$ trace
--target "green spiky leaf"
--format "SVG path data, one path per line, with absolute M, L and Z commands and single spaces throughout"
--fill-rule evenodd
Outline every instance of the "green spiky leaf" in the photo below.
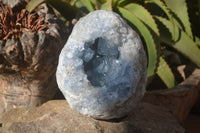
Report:
M 107 2 L 103 4 L 102 3 L 101 9 L 104 10 L 112 11 L 112 0 L 107 0 Z
M 158 59 L 157 53 L 156 46 L 152 36 L 149 30 L 143 23 L 143 22 L 138 19 L 133 13 L 126 9 L 121 7 L 118 7 L 118 9 L 121 15 L 135 26 L 140 32 L 142 36 L 143 36 L 147 46 L 148 54 L 148 77 L 150 77 L 154 75 L 155 73 L 156 68 L 157 64 L 157 57 Z
M 134 4 L 133 3 L 129 4 L 123 7 L 125 8 L 131 12 L 138 18 L 144 22 L 142 23 L 145 23 L 148 27 L 154 31 L 154 34 L 155 32 L 158 37 L 159 35 L 159 31 L 156 23 L 155 22 L 155 21 L 150 13 L 142 6 L 138 4 Z
M 195 37 L 195 41 L 198 46 L 200 46 L 200 38 L 196 36 Z
M 177 37 L 178 37 L 176 41 L 176 42 L 172 41 L 168 41 L 162 40 L 167 44 L 168 44 L 175 49 L 187 57 L 192 61 L 198 66 L 200 67 L 200 50 L 192 39 L 183 31 L 176 25 L 175 24 L 175 28 L 170 21 L 164 18 L 157 16 L 158 17 L 154 17 L 157 19 L 166 26 L 166 27 L 169 31 L 171 34 L 174 30 Z
M 187 10 L 187 5 L 185 1 L 186 0 L 164 0 L 164 1 L 169 9 L 174 12 L 176 16 L 177 14 L 178 19 L 180 19 L 181 23 L 180 21 L 180 25 L 184 25 L 182 26 L 184 30 L 185 29 L 186 32 L 192 39 L 193 37 L 190 24 L 189 20 L 188 11 L 187 13 L 188 8 Z
M 107 0 L 98 0 L 98 2 L 100 2 L 102 4 L 107 2 Z
M 31 12 L 36 8 L 43 3 L 45 3 L 45 2 L 51 5 L 57 10 L 66 18 L 70 20 L 74 18 L 78 11 L 78 9 L 73 6 L 69 5 L 71 4 L 63 0 L 55 0 L 57 1 L 53 0 L 32 0 L 27 4 L 26 9 L 30 12 Z
M 154 3 L 155 4 L 164 11 L 165 14 L 167 15 L 168 19 L 171 19 L 172 17 L 169 12 L 167 8 L 164 3 L 160 0 L 147 0 L 147 2 Z
M 160 78 L 165 84 L 168 88 L 171 88 L 175 86 L 175 79 L 173 74 L 170 68 L 165 60 L 161 57 L 160 58 L 159 65 L 157 70 L 157 74 Z
M 150 2 L 155 4 L 161 9 L 163 9 L 161 10 L 165 12 L 163 13 L 165 13 L 172 24 L 174 26 L 175 25 L 175 21 L 173 17 L 170 13 L 168 9 L 164 3 L 160 0 L 147 0 L 147 2 Z M 172 40 L 174 40 L 175 36 L 175 31 L 172 31 L 172 35 L 171 33 L 172 37 Z
M 62 0 L 55 0 L 57 1 L 53 0 L 46 0 L 47 3 L 51 5 L 57 10 L 61 13 L 61 15 L 70 20 L 74 18 L 79 10 L 73 6 L 69 5 L 71 4 L 67 2 L 65 2 Z
M 31 12 L 40 5 L 45 2 L 47 1 L 45 0 L 32 0 L 27 4 L 26 9 L 30 12 Z
M 70 2 L 70 5 L 75 6 L 75 5 L 78 0 L 70 0 L 69 4 Z
M 93 4 L 94 1 L 90 0 L 80 0 L 78 1 L 82 4 L 91 12 L 95 10 L 95 8 Z
M 122 7 L 132 2 L 131 0 L 113 0 L 113 3 L 114 7 L 120 6 L 121 7 Z

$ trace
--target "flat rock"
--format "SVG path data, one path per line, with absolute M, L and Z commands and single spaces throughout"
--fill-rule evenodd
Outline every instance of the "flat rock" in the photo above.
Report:
M 196 69 L 190 76 L 181 83 L 175 87 L 170 89 L 163 90 L 159 90 L 146 92 L 144 97 L 143 100 L 143 101 L 169 109 L 175 117 L 179 119 L 180 121 L 184 121 L 187 117 L 192 108 L 197 101 L 198 97 L 199 97 L 200 87 L 200 70 L 198 69 Z
M 50 101 L 38 107 L 31 107 L 27 109 L 23 108 L 13 109 L 7 112 L 0 120 L 1 127 L 0 130 L 3 133 L 37 133 L 35 132 L 42 133 L 65 133 L 63 132 L 72 133 L 184 133 L 185 131 L 183 127 L 180 124 L 169 111 L 153 105 L 146 103 L 142 103 L 135 109 L 125 118 L 120 120 L 106 121 L 102 121 L 91 118 L 81 114 L 71 109 L 65 100 L 53 100 L 55 101 Z

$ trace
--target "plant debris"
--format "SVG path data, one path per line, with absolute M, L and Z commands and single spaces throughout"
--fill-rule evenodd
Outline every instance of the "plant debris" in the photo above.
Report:
M 47 24 L 44 22 L 44 18 L 41 16 L 39 16 L 35 13 L 31 13 L 26 10 L 27 9 L 22 9 L 21 12 L 19 12 L 13 13 L 13 9 L 7 6 L 3 6 L 5 5 L 1 4 L 0 15 L 0 40 L 6 40 L 12 38 L 19 38 L 25 30 L 26 29 L 30 29 L 33 31 L 39 31 L 44 30 L 47 28 Z

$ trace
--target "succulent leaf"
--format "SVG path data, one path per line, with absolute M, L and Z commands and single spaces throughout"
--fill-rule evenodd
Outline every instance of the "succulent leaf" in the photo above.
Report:
M 167 63 L 163 58 L 164 57 L 160 57 L 159 65 L 156 74 L 157 72 L 157 74 L 160 78 L 165 84 L 168 88 L 171 88 L 175 86 L 175 78 L 170 68 Z
M 94 5 L 92 4 L 92 0 L 79 0 L 79 2 L 85 6 L 90 12 L 94 11 L 95 9 Z
M 112 0 L 107 0 L 107 2 L 103 4 L 102 3 L 101 9 L 104 10 L 112 11 Z
M 171 19 L 172 16 L 170 14 L 167 8 L 164 3 L 160 0 L 147 0 L 147 2 L 154 3 L 155 4 L 163 10 L 166 15 L 167 15 L 168 19 Z
M 170 21 L 173 25 L 175 25 L 174 22 L 175 24 L 174 20 L 175 21 L 172 15 L 170 14 L 169 10 L 165 4 L 166 3 L 164 3 L 160 0 L 147 0 L 147 2 L 153 3 L 157 5 L 158 7 L 162 9 L 167 16 Z M 172 40 L 174 40 L 175 36 L 174 30 L 171 35 L 172 35 Z
M 147 10 L 148 9 L 146 9 L 142 6 L 138 4 L 134 4 L 133 3 L 129 4 L 123 7 L 125 8 L 131 12 L 137 17 L 144 23 L 149 27 L 147 28 L 150 28 L 155 32 L 158 37 L 159 35 L 159 31 L 156 23 L 155 22 L 155 21 L 152 16 Z
M 70 0 L 69 4 L 70 2 L 70 5 L 74 6 L 78 0 Z
M 196 36 L 195 37 L 195 41 L 198 46 L 200 46 L 200 38 Z
M 192 32 L 191 30 L 191 26 L 189 20 L 189 16 L 187 11 L 188 9 L 187 10 L 187 5 L 185 1 L 186 0 L 176 0 L 178 1 L 170 0 L 164 0 L 164 1 L 169 9 L 174 12 L 176 16 L 177 14 L 178 19 L 180 19 L 180 24 L 184 26 L 181 27 L 183 27 L 188 35 L 192 38 L 193 38 Z
M 32 0 L 27 4 L 26 9 L 30 12 L 31 12 L 40 5 L 45 2 L 47 1 L 45 0 Z
M 107 2 L 107 0 L 97 0 L 98 2 L 102 4 Z
M 171 33 L 173 32 L 174 26 L 175 26 L 175 34 L 177 34 L 177 38 L 178 37 L 176 41 L 175 42 L 173 41 L 166 41 L 164 40 L 166 44 L 168 44 L 175 49 L 187 57 L 192 61 L 198 66 L 200 67 L 200 50 L 197 46 L 195 42 L 189 37 L 191 36 L 189 36 L 177 26 L 178 25 L 173 25 L 170 21 L 164 18 L 157 16 L 156 19 L 157 19 L 166 26 L 166 27 L 169 31 Z
M 113 3 L 114 7 L 120 6 L 121 7 L 122 7 L 132 2 L 131 0 L 113 0 Z
M 64 0 L 55 0 L 57 1 L 53 0 L 32 0 L 27 4 L 26 9 L 30 12 L 31 12 L 36 8 L 43 3 L 45 3 L 45 2 L 51 5 L 57 10 L 66 18 L 70 20 L 74 18 L 78 11 L 78 9 L 73 6 L 71 6 L 69 2 L 67 2 Z
M 57 10 L 66 18 L 70 20 L 74 18 L 75 18 L 76 15 L 79 10 L 80 9 L 78 9 L 75 7 L 70 5 L 70 3 L 62 0 L 55 0 L 57 1 L 53 0 L 46 0 L 47 3 L 51 5 Z

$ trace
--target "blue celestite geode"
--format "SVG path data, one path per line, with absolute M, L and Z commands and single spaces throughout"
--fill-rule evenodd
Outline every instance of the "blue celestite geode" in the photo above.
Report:
M 147 60 L 144 49 L 138 34 L 129 27 L 123 19 L 117 14 L 113 12 L 103 10 L 99 10 L 90 13 L 86 16 L 80 19 L 75 26 L 69 38 L 60 55 L 56 76 L 58 85 L 69 104 L 72 108 L 86 115 L 99 119 L 110 119 L 123 117 L 140 101 L 144 94 L 147 77 L 146 79 Z

